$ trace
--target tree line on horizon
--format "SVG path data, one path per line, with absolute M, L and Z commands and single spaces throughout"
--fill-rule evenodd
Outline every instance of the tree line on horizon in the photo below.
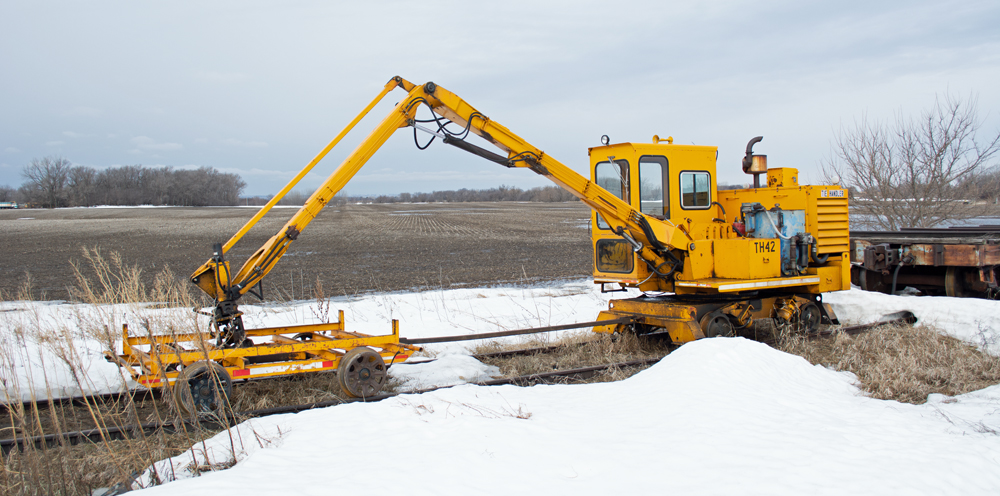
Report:
M 576 200 L 575 196 L 558 186 L 537 187 L 526 190 L 512 186 L 502 185 L 496 188 L 482 189 L 467 189 L 436 191 L 428 193 L 401 193 L 397 195 L 336 195 L 333 204 L 362 203 L 427 203 L 494 202 L 512 201 L 519 202 L 562 202 Z M 292 191 L 285 195 L 277 204 L 281 205 L 303 205 L 311 193 Z M 264 205 L 272 196 L 254 196 L 240 199 L 240 205 Z
M 0 201 L 11 201 L 44 208 L 107 205 L 122 206 L 145 205 L 194 206 L 216 206 L 237 205 L 246 184 L 238 174 L 224 173 L 210 167 L 187 170 L 168 167 L 146 167 L 139 165 L 129 165 L 98 170 L 91 167 L 75 165 L 62 157 L 46 157 L 41 159 L 32 159 L 22 170 L 23 183 L 17 189 L 7 186 L 0 187 Z

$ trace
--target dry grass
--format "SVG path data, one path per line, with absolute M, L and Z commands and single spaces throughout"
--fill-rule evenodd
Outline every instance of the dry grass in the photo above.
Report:
M 271 408 L 280 406 L 305 404 L 348 399 L 339 385 L 336 373 L 332 371 L 324 372 L 301 374 L 250 381 L 233 385 L 232 409 L 237 412 Z M 382 389 L 380 394 L 389 394 L 397 391 L 398 383 L 390 378 Z
M 779 341 L 779 349 L 802 356 L 811 362 L 842 371 L 850 371 L 857 376 L 861 389 L 874 398 L 894 400 L 916 404 L 925 403 L 928 394 L 937 393 L 951 396 L 969 392 L 1000 383 L 1000 358 L 989 355 L 970 345 L 926 326 L 912 327 L 893 325 L 885 325 L 855 336 L 839 333 L 827 338 L 809 339 L 802 336 L 786 336 Z
M 43 494 L 88 495 L 98 488 L 118 485 L 128 487 L 135 476 L 147 469 L 153 462 L 180 454 L 201 440 L 212 436 L 214 432 L 192 431 L 186 433 L 166 434 L 135 440 L 111 440 L 100 443 L 85 443 L 11 452 L 3 457 L 3 463 L 0 469 L 0 493 L 12 495 L 22 495 Z
M 87 305 L 86 310 L 77 312 L 72 326 L 63 319 L 46 314 L 34 300 L 29 278 L 16 296 L 25 306 L 23 311 L 2 313 L 0 325 L 5 330 L 0 335 L 0 380 L 4 391 L 44 391 L 44 395 L 23 405 L 19 397 L 2 397 L 7 406 L 2 438 L 39 436 L 100 427 L 107 428 L 175 418 L 172 402 L 137 402 L 126 396 L 124 400 L 112 403 L 89 401 L 80 409 L 58 404 L 52 408 L 41 405 L 37 401 L 55 398 L 48 375 L 57 369 L 67 372 L 81 391 L 97 389 L 86 373 L 90 350 L 78 349 L 78 339 L 94 339 L 113 353 L 119 344 L 123 311 L 139 321 L 141 332 L 155 333 L 182 332 L 199 327 L 196 315 L 190 311 L 150 314 L 149 308 L 191 308 L 196 302 L 185 284 L 165 268 L 156 275 L 151 289 L 144 288 L 140 269 L 125 265 L 117 254 L 103 255 L 97 250 L 84 249 L 84 265 L 73 265 L 78 285 L 71 291 L 76 300 Z M 23 450 L 0 456 L 0 494 L 89 494 L 99 487 L 128 486 L 135 475 L 161 459 L 176 455 L 215 433 L 199 430 L 116 441 L 108 439 L 71 446 L 67 444 L 47 448 L 28 446 Z M 18 375 L 21 365 L 40 361 L 44 371 L 41 377 Z

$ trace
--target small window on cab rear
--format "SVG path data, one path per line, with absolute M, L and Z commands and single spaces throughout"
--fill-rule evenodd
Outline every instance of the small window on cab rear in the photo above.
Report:
M 680 173 L 681 207 L 685 209 L 706 209 L 710 207 L 712 201 L 710 187 L 711 184 L 710 173 L 702 171 L 688 171 Z
M 596 163 L 594 171 L 594 175 L 596 184 L 624 201 L 628 203 L 628 188 L 629 166 L 627 160 L 616 160 L 613 162 L 607 161 Z M 599 214 L 597 215 L 599 229 L 610 229 L 609 225 Z
M 650 215 L 664 220 L 669 217 L 668 171 L 666 158 L 661 156 L 642 156 L 639 161 L 639 176 L 640 188 L 639 192 L 640 210 L 643 214 Z

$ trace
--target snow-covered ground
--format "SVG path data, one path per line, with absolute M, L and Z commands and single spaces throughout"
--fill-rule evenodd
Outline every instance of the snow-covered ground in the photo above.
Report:
M 154 477 L 179 480 L 149 489 L 172 494 L 324 494 L 386 487 L 417 494 L 606 494 L 639 490 L 688 494 L 899 494 L 1000 494 L 1000 385 L 953 398 L 933 394 L 925 404 L 916 405 L 866 398 L 853 384 L 854 376 L 811 365 L 802 359 L 745 339 L 707 339 L 685 345 L 646 371 L 622 382 L 571 386 L 485 387 L 468 384 L 418 395 L 404 395 L 378 403 L 346 405 L 249 421 L 175 458 L 160 462 L 139 481 L 149 485 Z M 610 297 L 585 280 L 529 289 L 489 288 L 382 294 L 332 301 L 331 314 L 343 308 L 348 329 L 375 334 L 389 333 L 391 319 L 400 318 L 402 336 L 423 337 L 481 332 L 593 320 Z M 825 295 L 845 324 L 864 323 L 898 310 L 910 310 L 924 323 L 998 354 L 1000 302 L 874 294 L 856 290 Z M 431 363 L 392 366 L 391 373 L 413 387 L 474 382 L 495 372 L 468 356 L 469 341 L 430 347 L 439 359 Z M 73 305 L 14 301 L 0 306 L 4 347 L 18 343 L 10 323 L 33 321 L 73 331 L 89 309 Z M 51 337 L 39 344 L 28 338 L 16 370 L 20 385 L 50 383 L 68 395 L 80 388 L 70 374 L 59 375 Z M 82 373 L 86 390 L 99 391 L 119 387 L 117 369 L 102 360 L 98 343 L 77 335 L 72 346 L 90 360 Z M 244 306 L 248 326 L 317 322 L 317 307 L 312 301 L 278 307 Z M 177 311 L 118 307 L 101 310 L 135 324 L 144 313 Z M 191 467 L 229 464 L 235 455 L 236 466 L 192 477 Z M 10 377 L 3 377 L 10 397 L 25 397 L 25 390 L 12 390 Z
M 742 338 L 702 340 L 682 347 L 651 368 L 621 382 L 569 386 L 499 387 L 463 386 L 417 395 L 405 395 L 374 404 L 353 404 L 242 423 L 236 435 L 220 434 L 206 444 L 210 459 L 226 461 L 236 452 L 240 461 L 231 468 L 150 488 L 151 494 L 216 495 L 224 491 L 240 494 L 303 494 L 358 493 L 387 484 L 406 494 L 545 494 L 596 495 L 642 493 L 669 494 L 994 494 L 1000 491 L 1000 386 L 955 398 L 939 398 L 920 406 L 866 398 L 852 384 L 852 376 L 811 365 L 803 359 Z M 189 466 L 208 465 L 202 445 L 155 466 L 158 474 L 190 475 Z

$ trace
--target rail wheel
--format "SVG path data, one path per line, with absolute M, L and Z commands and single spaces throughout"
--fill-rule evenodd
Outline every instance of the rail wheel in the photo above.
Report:
M 950 297 L 962 297 L 967 296 L 963 286 L 963 276 L 962 269 L 958 267 L 948 267 L 945 276 L 945 287 L 946 295 Z
M 807 332 L 815 332 L 818 328 L 822 318 L 822 313 L 817 303 L 811 301 L 801 306 L 799 310 L 799 314 L 798 323 L 801 329 Z
M 888 294 L 892 290 L 883 281 L 880 273 L 862 268 L 859 274 L 859 286 L 862 290 L 874 292 L 879 292 Z
M 381 390 L 387 378 L 387 369 L 381 356 L 371 349 L 366 347 L 360 347 L 350 350 L 341 360 L 337 374 L 339 383 L 344 393 L 351 397 L 365 398 L 377 395 Z
M 704 315 L 700 321 L 700 325 L 706 337 L 729 337 L 733 336 L 733 327 L 728 317 L 720 311 L 715 311 Z
M 180 413 L 185 417 L 218 415 L 223 417 L 232 391 L 232 380 L 225 368 L 213 361 L 200 361 L 183 368 L 177 378 L 174 385 L 174 399 Z

